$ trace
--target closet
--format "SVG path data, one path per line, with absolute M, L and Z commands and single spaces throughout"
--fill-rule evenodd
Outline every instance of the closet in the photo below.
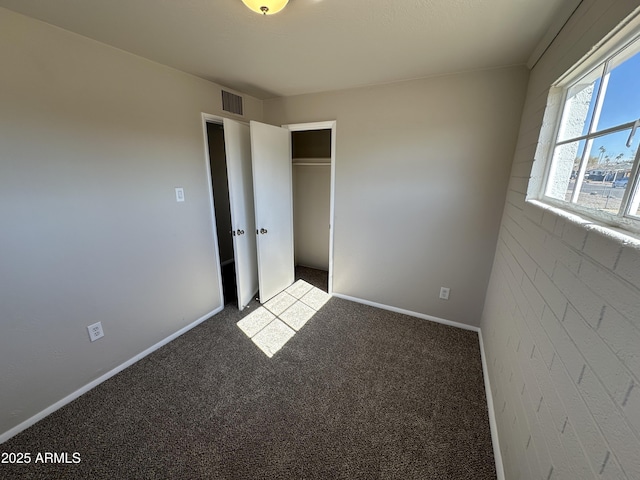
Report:
M 331 174 L 331 130 L 326 128 L 321 130 L 292 131 L 291 136 L 292 143 L 294 232 L 294 251 L 295 265 L 328 271 L 329 267 Z
M 288 125 L 281 127 L 250 121 L 250 128 L 257 237 L 260 302 L 263 303 L 279 293 L 293 283 L 295 264 L 328 270 L 328 293 L 332 288 L 332 234 L 333 188 L 335 172 L 335 121 Z M 327 193 L 327 175 L 329 180 Z
M 329 283 L 327 289 L 331 292 L 332 276 L 332 220 L 335 140 L 335 121 L 277 127 L 253 121 L 248 125 L 236 121 L 203 114 L 211 184 L 211 203 L 217 254 L 219 258 L 221 293 L 225 305 L 236 302 L 241 311 L 259 291 L 259 302 L 264 303 L 294 283 L 294 270 L 297 265 L 328 271 Z

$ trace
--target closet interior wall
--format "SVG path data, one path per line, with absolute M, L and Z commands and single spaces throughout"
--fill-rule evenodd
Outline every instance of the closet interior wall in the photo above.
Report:
M 328 271 L 329 267 L 331 168 L 331 129 L 322 130 L 292 131 L 293 184 L 294 229 L 294 240 L 295 262 L 296 266 L 303 266 Z

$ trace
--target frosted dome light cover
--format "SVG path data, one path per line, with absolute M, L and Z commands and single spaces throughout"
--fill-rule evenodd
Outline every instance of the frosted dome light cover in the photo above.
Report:
M 277 13 L 283 9 L 287 5 L 289 0 L 242 0 L 245 5 L 249 8 L 257 13 L 265 15 L 271 15 Z

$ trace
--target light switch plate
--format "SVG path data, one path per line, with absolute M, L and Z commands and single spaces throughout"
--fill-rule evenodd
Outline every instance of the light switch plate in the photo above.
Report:
M 449 299 L 450 289 L 451 288 L 445 287 L 441 287 L 440 292 L 439 298 L 444 300 L 448 300 Z
M 178 202 L 184 202 L 185 200 L 184 193 L 184 189 L 181 187 L 177 187 L 175 188 L 176 200 Z

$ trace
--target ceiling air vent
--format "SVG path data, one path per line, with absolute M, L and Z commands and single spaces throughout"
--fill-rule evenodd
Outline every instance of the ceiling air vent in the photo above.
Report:
M 234 94 L 227 91 L 222 90 L 222 107 L 224 111 L 239 115 L 243 115 L 243 101 L 242 97 Z

